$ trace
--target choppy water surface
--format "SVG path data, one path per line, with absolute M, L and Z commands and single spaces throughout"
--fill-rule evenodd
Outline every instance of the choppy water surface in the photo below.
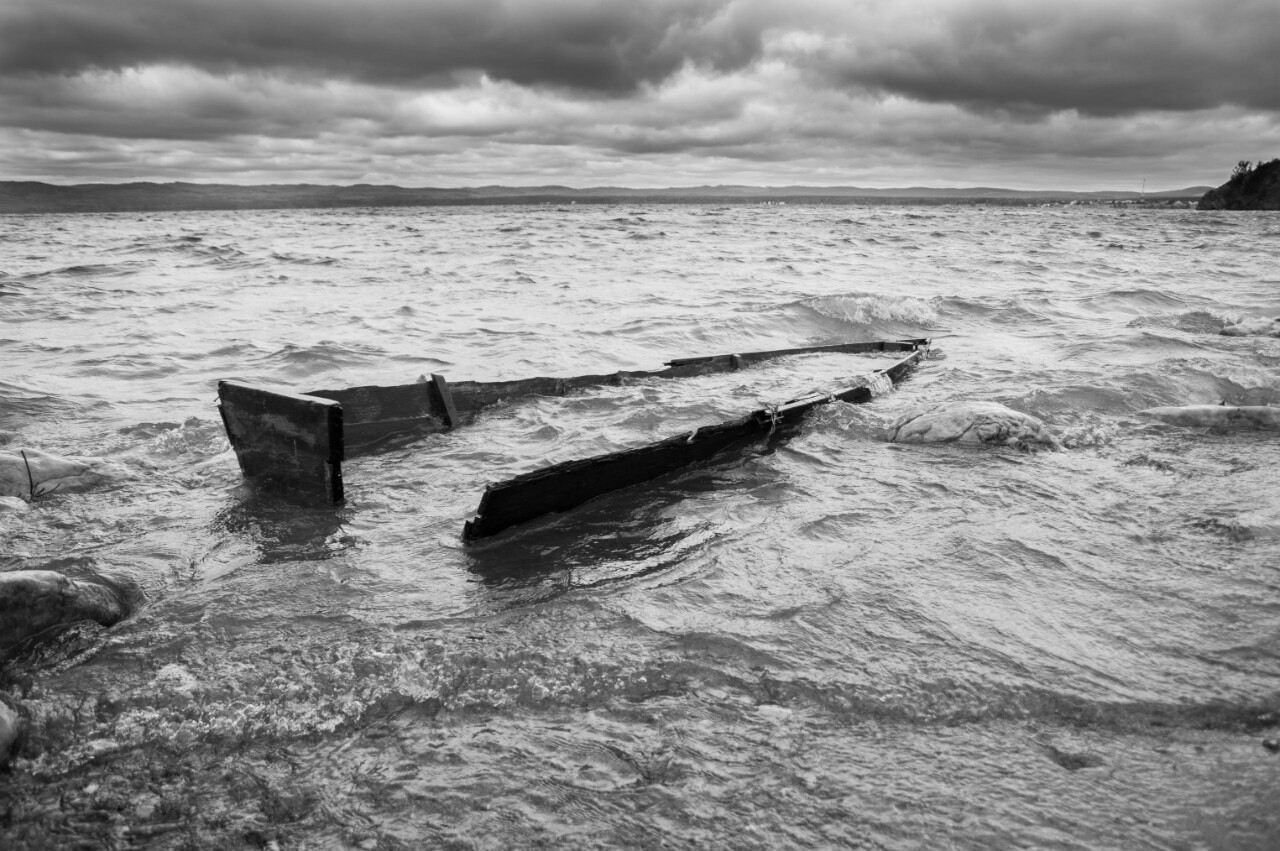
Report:
M 472 847 L 1273 848 L 1280 845 L 1280 758 L 1267 750 L 1280 703 L 1280 437 L 1262 432 L 1219 434 L 1140 422 L 1134 412 L 1153 405 L 1271 401 L 1280 396 L 1280 339 L 1219 337 L 1224 321 L 1280 314 L 1280 220 L 1273 215 L 1085 209 L 585 206 L 16 217 L 0 218 L 0 431 L 14 445 L 118 459 L 138 475 L 115 489 L 47 497 L 26 514 L 4 516 L 0 567 L 127 575 L 146 593 L 138 615 L 110 630 L 82 630 L 7 674 L 35 721 L 22 757 L 0 781 L 0 835 L 16 846 L 287 847 Z M 458 539 L 488 480 L 689 430 L 878 366 L 868 357 L 798 357 L 727 375 L 610 387 L 491 410 L 473 426 L 347 463 L 348 504 L 336 511 L 298 509 L 255 496 L 244 486 L 213 405 L 218 378 L 299 388 L 405 383 L 428 371 L 477 381 L 656 367 L 672 357 L 922 335 L 934 337 L 936 354 L 891 396 L 816 412 L 797 434 L 471 548 Z M 916 404 L 949 399 L 992 399 L 1045 418 L 1070 448 L 1044 453 L 885 444 L 877 430 Z

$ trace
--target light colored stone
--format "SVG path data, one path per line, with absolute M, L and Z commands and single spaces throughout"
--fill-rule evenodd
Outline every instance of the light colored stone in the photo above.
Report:
M 27 501 L 33 497 L 32 482 L 35 486 L 34 497 L 56 492 L 73 492 L 86 490 L 99 485 L 131 478 L 130 472 L 119 464 L 100 458 L 77 459 L 60 456 L 29 448 L 12 447 L 0 450 L 0 497 L 18 497 Z
M 1223 524 L 1229 533 L 1237 540 L 1271 540 L 1280 539 L 1280 514 L 1273 509 L 1259 511 L 1242 514 Z
M 952 401 L 913 410 L 895 422 L 889 430 L 890 441 L 901 443 L 955 443 L 1010 446 L 1022 449 L 1029 449 L 1040 446 L 1062 448 L 1059 439 L 1037 418 L 1014 410 L 995 402 L 973 401 Z
M 30 507 L 27 502 L 18 497 L 4 496 L 0 496 L 0 514 L 11 513 L 24 513 L 28 511 Z
M 21 730 L 21 720 L 18 714 L 4 699 L 0 697 L 0 766 L 6 765 L 10 757 L 12 748 L 18 737 Z
M 1256 317 L 1242 320 L 1238 323 L 1224 327 L 1219 333 L 1226 336 L 1267 336 L 1280 337 L 1280 318 L 1270 318 Z
M 0 573 L 0 654 L 48 630 L 84 620 L 91 620 L 108 627 L 128 615 L 128 604 L 121 593 L 102 584 L 72 579 L 54 571 L 42 570 L 21 570 Z
M 1151 408 L 1138 412 L 1139 416 L 1174 425 L 1225 429 L 1229 428 L 1244 429 L 1280 429 L 1280 407 L 1260 406 L 1192 405 Z

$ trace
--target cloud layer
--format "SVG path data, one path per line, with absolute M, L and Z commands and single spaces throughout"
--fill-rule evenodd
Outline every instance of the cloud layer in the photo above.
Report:
M 0 10 L 0 168 L 6 177 L 56 180 L 197 179 L 228 181 L 396 182 L 406 185 L 795 183 L 1094 186 L 1147 177 L 1171 187 L 1221 180 L 1237 159 L 1280 156 L 1280 8 L 1273 0 L 1153 0 L 1023 3 L 1006 0 L 931 0 L 927 2 L 703 0 L 601 3 L 588 0 L 368 0 L 360 4 L 315 0 L 9 0 Z

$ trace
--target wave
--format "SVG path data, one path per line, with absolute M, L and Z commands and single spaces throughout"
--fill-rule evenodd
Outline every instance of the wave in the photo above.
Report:
M 0 429 L 16 428 L 26 420 L 46 420 L 53 416 L 63 416 L 80 411 L 80 406 L 72 399 L 43 391 L 29 384 L 21 384 L 10 381 L 0 380 Z
M 188 249 L 203 242 L 204 236 L 190 235 L 175 237 L 168 234 L 162 235 L 136 238 L 127 244 L 107 249 L 105 253 L 116 254 L 149 253 L 156 252 L 179 251 Z
M 7 296 L 16 296 L 24 294 L 25 291 L 29 289 L 28 285 L 20 283 L 6 272 L 0 270 L 0 297 Z
M 146 268 L 152 265 L 149 261 L 124 261 L 119 263 L 95 264 L 79 264 L 31 273 L 22 277 L 30 282 L 49 278 L 85 278 L 118 277 L 134 274 L 141 268 Z
M 266 262 L 252 257 L 242 248 L 233 242 L 216 243 L 207 241 L 207 236 L 190 234 L 183 236 L 175 237 L 168 235 L 148 240 L 137 240 L 130 246 L 130 250 L 139 253 L 154 253 L 158 255 L 174 255 L 193 259 L 198 262 L 239 267 L 261 266 Z M 296 260 L 287 255 L 272 255 L 272 259 L 284 262 L 306 262 Z
M 1211 404 L 1246 405 L 1271 404 L 1280 398 L 1280 390 L 1275 389 L 1274 374 L 1261 368 L 1227 374 L 1220 365 L 1208 357 L 1172 357 L 1150 366 L 1140 366 L 1114 371 L 1105 382 L 1095 381 L 1084 387 L 1064 388 L 1057 400 L 1076 408 L 1093 407 L 1098 410 L 1125 415 L 1147 408 L 1165 405 Z M 1084 396 L 1073 395 L 1073 389 Z
M 263 265 L 268 261 L 253 257 L 234 243 L 216 244 L 207 242 L 204 237 L 192 235 L 177 237 L 165 235 L 157 237 L 137 239 L 126 245 L 113 249 L 104 249 L 100 254 L 129 255 L 131 259 L 120 259 L 113 262 L 79 263 L 29 273 L 21 277 L 29 281 L 64 278 L 77 279 L 107 278 L 128 276 L 163 265 L 172 263 L 174 257 L 185 258 L 198 264 L 239 267 L 254 267 Z M 274 262 L 308 265 L 329 265 L 337 262 L 330 258 L 309 258 L 276 253 L 269 258 Z
M 1163 308 L 1168 309 L 1175 309 L 1187 306 L 1183 298 L 1164 291 L 1140 288 L 1139 289 L 1115 290 L 1089 296 L 1088 301 L 1092 304 L 1108 308 L 1138 310 Z
M 222 425 L 212 420 L 202 420 L 196 417 L 190 417 L 182 423 L 164 422 L 144 422 L 120 428 L 118 434 L 133 442 L 151 456 L 170 457 L 195 456 L 199 458 L 211 457 L 225 450 L 227 442 Z
M 270 256 L 273 260 L 289 264 L 311 266 L 325 266 L 336 265 L 339 261 L 335 258 L 324 256 L 316 257 L 280 252 L 272 252 Z
M 894 323 L 924 329 L 931 329 L 937 326 L 939 318 L 937 308 L 932 301 L 916 297 L 859 293 L 851 293 L 835 296 L 819 296 L 801 300 L 798 304 L 815 312 L 821 316 L 856 325 L 881 325 L 885 323 Z
M 313 344 L 303 345 L 289 343 L 269 353 L 263 360 L 264 364 L 281 369 L 287 375 L 311 375 L 328 368 L 381 363 L 386 359 L 387 353 L 384 349 L 374 346 L 342 343 L 330 340 L 322 340 Z
M 1137 328 L 1169 328 L 1192 333 L 1217 334 L 1229 323 L 1227 319 L 1208 311 L 1197 310 L 1179 313 L 1168 313 L 1140 316 L 1130 321 L 1126 327 Z
M 1054 319 L 1043 312 L 1033 309 L 1030 305 L 1016 298 L 1001 299 L 989 301 L 951 297 L 941 300 L 940 305 L 944 313 L 948 316 L 954 315 L 965 320 L 977 319 L 986 322 L 1022 326 L 1052 322 Z

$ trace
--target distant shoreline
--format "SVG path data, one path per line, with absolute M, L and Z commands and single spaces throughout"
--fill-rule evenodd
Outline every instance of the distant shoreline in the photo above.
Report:
M 644 189 L 609 187 L 578 189 L 561 186 L 522 187 L 410 188 L 388 185 L 357 185 L 335 186 L 307 184 L 250 185 L 175 183 L 150 183 L 57 185 L 39 182 L 4 181 L 0 183 L 0 214 L 84 213 L 452 206 L 472 205 L 663 204 L 939 204 L 979 204 L 1013 206 L 1060 204 L 1194 206 L 1210 187 L 1198 187 L 1155 193 L 1119 191 L 1090 192 L 1015 190 L 981 187 L 954 189 L 915 187 L 899 189 L 872 189 L 853 187 L 800 187 L 707 186 L 686 188 Z

